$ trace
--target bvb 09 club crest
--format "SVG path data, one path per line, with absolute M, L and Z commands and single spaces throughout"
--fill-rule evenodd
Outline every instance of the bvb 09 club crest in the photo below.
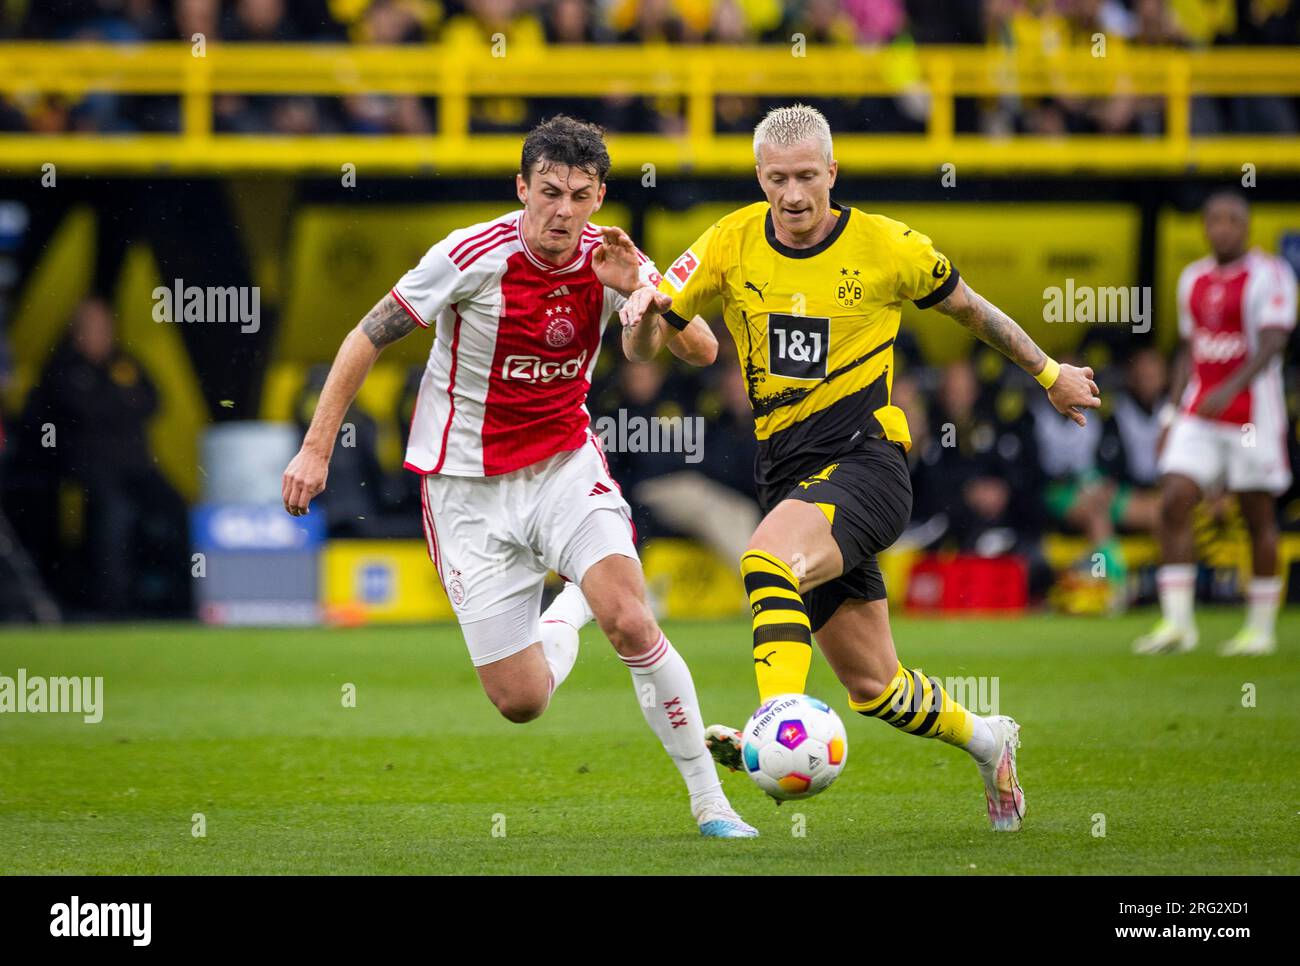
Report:
M 851 308 L 857 305 L 863 297 L 864 290 L 859 277 L 859 270 L 854 270 L 850 273 L 848 269 L 841 269 L 841 274 L 835 283 L 835 298 L 838 305 L 845 308 Z

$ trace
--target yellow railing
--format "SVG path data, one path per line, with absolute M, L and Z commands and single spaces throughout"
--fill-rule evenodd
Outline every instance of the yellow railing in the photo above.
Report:
M 1300 172 L 1300 141 L 1293 135 L 1191 136 L 1191 98 L 1198 96 L 1300 95 L 1300 47 L 1190 51 L 1112 46 L 1106 57 L 1093 57 L 1088 47 L 1038 57 L 969 47 L 921 47 L 912 56 L 891 50 L 811 47 L 800 57 L 786 47 L 550 47 L 492 56 L 488 48 L 214 45 L 196 57 L 187 43 L 125 46 L 0 43 L 0 94 L 20 98 L 47 92 L 75 99 L 94 91 L 180 96 L 182 128 L 179 134 L 0 135 L 0 171 L 38 170 L 45 162 L 72 169 L 127 172 L 337 171 L 347 162 L 368 173 L 502 173 L 517 167 L 519 136 L 470 134 L 471 97 L 575 97 L 648 95 L 680 98 L 685 124 L 683 136 L 612 133 L 609 142 L 616 172 L 639 172 L 648 163 L 666 172 L 740 173 L 753 166 L 748 136 L 715 132 L 715 96 L 732 94 L 798 99 L 926 94 L 931 105 L 924 135 L 837 133 L 836 154 L 845 172 L 921 172 L 952 163 L 964 172 L 1113 173 L 1239 172 L 1248 162 L 1261 170 Z M 437 131 L 429 136 L 256 136 L 213 133 L 213 96 L 223 93 L 341 95 L 364 93 L 420 95 L 437 99 Z M 1165 110 L 1165 132 L 1159 136 L 992 137 L 954 132 L 955 97 L 1031 99 L 1048 95 L 1082 97 L 1132 96 L 1160 100 Z

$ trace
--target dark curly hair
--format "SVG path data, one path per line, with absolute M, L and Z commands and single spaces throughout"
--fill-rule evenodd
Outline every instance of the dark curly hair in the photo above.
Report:
M 534 165 L 539 161 L 546 163 L 541 170 L 545 171 L 549 165 L 563 165 L 577 168 L 595 176 L 603 184 L 612 164 L 604 140 L 604 130 L 598 125 L 560 114 L 541 122 L 529 132 L 524 142 L 521 158 L 521 172 L 526 181 L 530 179 Z

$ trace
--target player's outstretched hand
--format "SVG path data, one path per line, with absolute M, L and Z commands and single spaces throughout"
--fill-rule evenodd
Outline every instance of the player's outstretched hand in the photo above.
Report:
M 1094 374 L 1090 367 L 1077 367 L 1062 363 L 1058 377 L 1047 392 L 1050 401 L 1058 412 L 1068 416 L 1080 426 L 1086 426 L 1086 417 L 1081 410 L 1100 407 L 1101 403 L 1098 387 L 1093 380 Z
M 593 270 L 601 283 L 626 294 L 636 289 L 640 282 L 639 268 L 640 264 L 636 247 L 626 233 L 619 227 L 603 227 L 601 231 L 603 240 L 593 253 L 592 260 Z
M 299 516 L 308 513 L 311 500 L 325 489 L 328 472 L 328 458 L 304 447 L 291 461 L 284 473 L 282 481 L 282 496 L 285 509 L 290 515 Z
M 662 314 L 672 307 L 672 297 L 651 286 L 645 286 L 634 291 L 620 311 L 620 319 L 624 327 L 631 327 L 640 323 L 648 312 Z

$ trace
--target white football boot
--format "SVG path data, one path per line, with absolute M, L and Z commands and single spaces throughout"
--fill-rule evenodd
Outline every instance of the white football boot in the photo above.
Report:
M 734 810 L 724 796 L 718 795 L 708 799 L 692 810 L 702 836 L 713 838 L 749 838 L 758 837 L 759 831 L 745 822 Z
M 1199 635 L 1194 625 L 1186 628 L 1182 628 L 1162 618 L 1151 631 L 1137 638 L 1133 643 L 1133 650 L 1136 654 L 1149 655 L 1189 652 L 1197 646 Z
M 1019 723 L 1007 716 L 989 716 L 984 719 L 992 730 L 995 738 L 997 751 L 987 764 L 977 764 L 985 786 L 988 815 L 994 831 L 1019 831 L 1025 812 L 1025 798 L 1019 782 L 1016 767 L 1016 750 L 1019 745 Z
M 1235 635 L 1223 643 L 1218 652 L 1223 656 L 1263 656 L 1275 653 L 1277 648 L 1276 637 L 1250 628 L 1244 628 Z

